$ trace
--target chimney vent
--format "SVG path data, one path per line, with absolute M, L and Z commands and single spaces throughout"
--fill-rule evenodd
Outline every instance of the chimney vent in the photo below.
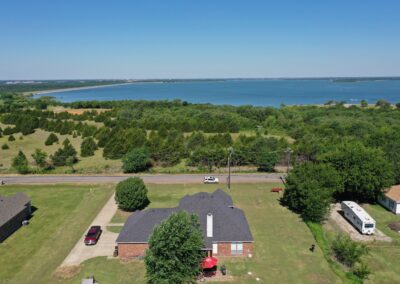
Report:
M 210 213 L 208 213 L 207 216 L 207 237 L 213 237 L 213 215 Z

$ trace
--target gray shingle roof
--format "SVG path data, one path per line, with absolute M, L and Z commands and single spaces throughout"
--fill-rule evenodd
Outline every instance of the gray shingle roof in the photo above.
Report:
M 187 195 L 181 199 L 178 207 L 161 209 L 150 209 L 136 212 L 129 217 L 122 230 L 117 240 L 117 243 L 147 243 L 150 236 L 155 226 L 156 226 L 166 219 L 174 212 L 183 210 L 188 212 L 197 214 L 200 220 L 201 228 L 203 232 L 205 243 L 205 248 L 212 249 L 212 242 L 252 242 L 253 240 L 246 218 L 242 210 L 235 208 L 231 197 L 222 190 L 218 189 L 212 194 L 201 192 L 194 195 Z M 213 237 L 206 237 L 207 213 L 213 214 Z
M 30 200 L 24 193 L 20 192 L 12 196 L 0 196 L 0 227 L 6 223 L 15 216 L 23 210 L 24 210 L 26 206 L 30 201 Z

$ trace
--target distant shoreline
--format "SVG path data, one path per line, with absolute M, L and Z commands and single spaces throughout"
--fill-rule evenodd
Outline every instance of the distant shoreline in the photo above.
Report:
M 89 86 L 83 87 L 78 87 L 68 88 L 56 89 L 40 91 L 28 92 L 24 92 L 25 95 L 34 95 L 32 96 L 49 94 L 53 93 L 64 92 L 79 90 L 94 89 L 99 88 L 116 86 L 133 84 L 137 82 L 127 82 L 125 83 L 110 84 L 104 85 Z

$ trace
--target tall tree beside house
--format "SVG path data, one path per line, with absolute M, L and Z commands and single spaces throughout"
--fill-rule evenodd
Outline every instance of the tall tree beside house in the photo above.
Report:
M 190 214 L 184 211 L 180 211 L 171 215 L 168 219 L 155 228 L 149 240 L 149 248 L 146 253 L 145 261 L 148 283 L 154 284 L 163 283 L 196 283 L 196 277 L 199 272 L 199 265 L 203 256 L 201 249 L 203 246 L 203 239 L 198 216 L 194 214 Z
M 28 161 L 25 155 L 22 151 L 17 152 L 19 153 L 13 158 L 12 165 L 12 167 L 16 169 L 18 173 L 22 174 L 26 174 L 29 173 L 30 169 L 29 171 Z
M 98 147 L 96 143 L 92 137 L 87 137 L 89 138 L 85 138 L 81 144 L 81 157 L 86 157 L 93 156 Z
M 324 219 L 327 213 L 334 194 L 342 191 L 343 184 L 338 172 L 331 166 L 323 164 L 315 164 L 311 162 L 305 162 L 305 163 L 297 166 L 291 171 L 287 177 L 286 181 L 284 194 L 282 199 L 282 203 L 294 211 L 301 214 L 302 218 L 307 221 L 320 222 Z
M 340 174 L 343 178 L 344 186 L 343 191 L 340 195 L 340 199 L 348 199 L 360 201 L 375 202 L 384 189 L 392 185 L 394 181 L 393 165 L 386 159 L 383 151 L 379 149 L 371 148 L 365 146 L 360 142 L 356 142 L 346 141 L 331 151 L 321 156 L 319 159 L 333 166 Z
M 142 179 L 137 177 L 132 177 L 134 178 L 129 178 L 123 181 L 119 182 L 116 188 L 116 192 L 115 199 L 118 204 L 119 208 L 125 211 L 129 211 L 131 212 L 139 209 L 143 209 L 149 202 L 147 195 L 147 189 Z

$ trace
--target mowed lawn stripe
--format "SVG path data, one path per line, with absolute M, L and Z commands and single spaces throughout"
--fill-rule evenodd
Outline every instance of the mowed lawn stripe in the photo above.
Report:
M 26 193 L 32 200 L 32 205 L 38 208 L 35 212 L 29 226 L 21 228 L 0 246 L 0 278 L 8 283 L 54 283 L 53 273 L 66 256 L 100 210 L 112 194 L 113 190 L 112 186 L 70 185 L 49 185 L 45 186 L 6 186 L 0 190 L 0 194 L 12 194 L 19 191 Z

